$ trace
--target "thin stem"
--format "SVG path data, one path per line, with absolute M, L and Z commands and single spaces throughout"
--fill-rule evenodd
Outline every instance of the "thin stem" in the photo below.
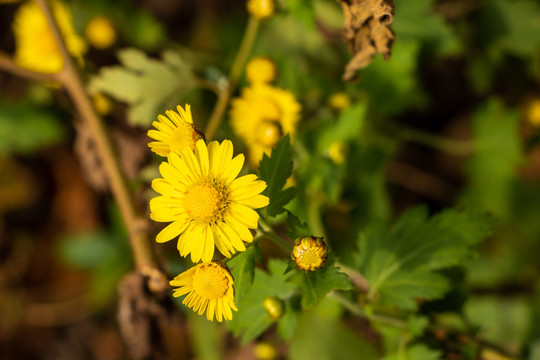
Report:
M 410 128 L 391 121 L 385 121 L 381 123 L 395 136 L 402 140 L 421 144 L 445 152 L 460 156 L 469 156 L 474 150 L 474 145 L 469 141 L 456 140 Z
M 118 204 L 122 217 L 127 227 L 136 266 L 140 270 L 156 266 L 145 227 L 146 221 L 138 215 L 126 182 L 124 175 L 120 170 L 119 164 L 102 120 L 97 114 L 93 107 L 76 66 L 68 53 L 60 32 L 46 0 L 35 0 L 43 11 L 60 50 L 64 63 L 63 68 L 56 78 L 66 89 L 83 118 L 87 123 L 93 136 L 100 159 L 107 174 L 113 196 Z
M 228 77 L 228 85 L 218 93 L 218 99 L 211 116 L 207 124 L 205 131 L 205 136 L 207 140 L 211 140 L 213 137 L 222 119 L 230 98 L 235 89 L 247 59 L 251 51 L 260 24 L 259 20 L 252 17 L 250 17 L 239 49 L 236 55 Z
M 275 244 L 282 249 L 285 253 L 290 254 L 292 250 L 292 245 L 287 242 L 273 230 L 273 228 L 267 224 L 261 219 L 260 218 L 259 223 L 264 237 L 269 239 Z
M 406 323 L 402 320 L 398 318 L 380 314 L 367 314 L 358 304 L 354 303 L 342 295 L 338 292 L 334 290 L 329 293 L 328 296 L 337 300 L 344 307 L 352 313 L 360 317 L 362 317 L 372 321 L 393 326 L 402 329 L 406 329 Z
M 369 290 L 369 284 L 367 280 L 361 273 L 356 270 L 345 265 L 340 262 L 336 262 L 335 264 L 339 269 L 342 272 L 348 275 L 352 283 L 359 289 L 367 293 Z
M 47 82 L 57 82 L 59 78 L 58 74 L 53 74 L 41 73 L 26 69 L 21 67 L 14 62 L 11 57 L 3 53 L 0 53 L 0 69 L 18 76 L 32 80 L 42 81 Z

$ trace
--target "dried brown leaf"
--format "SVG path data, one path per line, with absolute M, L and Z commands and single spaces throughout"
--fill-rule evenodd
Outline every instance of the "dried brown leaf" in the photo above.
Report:
M 338 0 L 342 5 L 345 17 L 345 22 L 343 30 L 343 37 L 349 49 L 354 56 L 345 67 L 345 71 L 343 75 L 343 80 L 348 81 L 355 79 L 357 71 L 369 65 L 376 53 L 381 53 L 386 61 L 390 56 L 391 50 L 391 46 L 395 39 L 395 36 L 391 28 L 394 16 L 394 0 Z

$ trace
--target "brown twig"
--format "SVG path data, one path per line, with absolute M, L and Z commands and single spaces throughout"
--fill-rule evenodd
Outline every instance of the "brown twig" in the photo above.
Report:
M 63 68 L 59 73 L 51 75 L 41 74 L 20 68 L 11 61 L 3 61 L 3 68 L 15 74 L 38 80 L 52 80 L 60 82 L 65 88 L 83 119 L 86 121 L 95 141 L 97 150 L 111 185 L 111 191 L 118 205 L 129 234 L 130 243 L 134 256 L 136 266 L 139 270 L 151 267 L 156 267 L 156 265 L 145 228 L 146 221 L 138 215 L 124 176 L 120 169 L 116 154 L 113 149 L 102 120 L 97 114 L 93 107 L 78 70 L 74 62 L 68 53 L 58 27 L 46 0 L 35 0 L 43 11 L 60 50 L 63 60 Z
M 12 60 L 10 56 L 0 52 L 0 69 L 13 74 L 27 79 L 48 82 L 53 82 L 58 81 L 58 74 L 51 74 L 41 73 L 26 69 L 19 66 Z

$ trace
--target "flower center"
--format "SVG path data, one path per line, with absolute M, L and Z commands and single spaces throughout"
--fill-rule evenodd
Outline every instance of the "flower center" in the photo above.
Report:
M 264 121 L 257 125 L 256 134 L 256 138 L 258 143 L 264 146 L 271 147 L 277 143 L 281 137 L 281 129 L 278 123 L 271 121 Z
M 299 258 L 300 262 L 307 267 L 318 267 L 323 264 L 323 260 L 319 251 L 315 249 L 308 249 L 303 252 Z
M 175 153 L 179 153 L 180 149 L 187 148 L 193 149 L 195 145 L 194 130 L 190 124 L 183 124 L 175 129 L 171 135 L 170 142 L 170 150 Z
M 229 288 L 229 280 L 226 273 L 226 270 L 220 266 L 212 263 L 201 265 L 196 272 L 193 279 L 193 285 L 194 291 L 204 299 L 216 299 L 224 296 Z
M 185 200 L 185 207 L 188 214 L 193 220 L 198 220 L 206 223 L 221 221 L 223 218 L 228 208 L 229 200 L 229 195 L 224 186 L 219 184 L 215 181 L 208 181 L 197 184 L 190 188 L 184 198 Z

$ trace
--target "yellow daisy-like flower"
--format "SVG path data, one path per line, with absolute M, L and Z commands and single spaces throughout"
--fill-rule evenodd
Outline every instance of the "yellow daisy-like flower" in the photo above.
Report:
M 300 269 L 308 271 L 315 271 L 321 268 L 326 262 L 328 255 L 328 247 L 321 238 L 310 236 L 296 239 L 291 255 L 294 261 Z
M 63 60 L 60 52 L 44 14 L 37 3 L 30 1 L 20 6 L 15 15 L 13 26 L 16 45 L 14 60 L 19 66 L 42 73 L 57 73 L 63 68 Z M 50 2 L 53 13 L 66 44 L 67 49 L 70 54 L 82 61 L 82 55 L 86 52 L 87 47 L 84 41 L 76 34 L 72 24 L 71 14 L 66 6 L 62 3 L 58 1 Z
M 190 105 L 186 104 L 184 109 L 178 104 L 177 109 L 178 113 L 171 110 L 166 111 L 167 117 L 158 114 L 158 121 L 154 121 L 152 124 L 157 130 L 152 129 L 148 131 L 148 136 L 156 141 L 150 142 L 148 145 L 152 151 L 161 156 L 166 157 L 171 153 L 179 154 L 181 150 L 187 147 L 193 150 L 197 141 L 203 138 L 202 133 L 194 126 Z
M 229 257 L 237 251 L 246 251 L 243 241 L 250 242 L 254 239 L 250 229 L 257 229 L 259 216 L 253 209 L 261 208 L 269 204 L 269 198 L 260 194 L 266 187 L 266 182 L 257 179 L 256 175 L 250 174 L 237 178 L 244 162 L 244 156 L 240 154 L 233 158 L 233 146 L 230 140 L 225 140 L 220 144 L 215 140 L 207 146 L 203 140 L 198 140 L 194 152 L 188 146 L 180 150 L 180 155 L 172 152 L 169 156 L 169 162 L 163 162 L 159 169 L 163 178 L 155 179 L 152 183 L 153 189 L 161 195 L 150 201 L 151 219 L 161 222 L 172 222 L 156 236 L 156 242 L 166 242 L 178 236 L 178 249 L 182 257 L 191 254 L 191 260 L 195 263 L 199 261 L 211 262 L 215 245 L 224 256 Z
M 86 37 L 91 45 L 95 48 L 101 50 L 105 49 L 113 45 L 116 40 L 116 31 L 113 24 L 109 18 L 102 16 L 97 16 L 92 19 L 87 25 L 85 29 L 85 33 Z
M 270 59 L 262 57 L 256 57 L 249 62 L 246 67 L 246 75 L 248 80 L 251 84 L 262 83 L 268 83 L 272 82 L 275 78 L 276 74 L 276 68 L 274 64 Z
M 294 137 L 301 107 L 291 92 L 270 86 L 270 85 L 258 83 L 243 89 L 241 97 L 232 100 L 231 117 L 231 124 L 236 134 L 247 144 L 250 154 L 250 163 L 254 166 L 260 161 L 264 153 L 269 154 L 276 143 L 287 133 Z
M 274 14 L 275 7 L 274 0 L 247 0 L 247 9 L 249 14 L 256 18 L 261 20 L 269 17 Z
M 214 315 L 220 323 L 223 319 L 228 320 L 232 320 L 232 310 L 238 311 L 234 301 L 233 279 L 230 272 L 217 263 L 213 262 L 207 262 L 198 264 L 175 277 L 176 278 L 169 283 L 180 288 L 174 290 L 173 296 L 177 297 L 188 294 L 182 303 L 196 312 L 201 316 L 206 310 L 206 316 L 208 320 L 213 321 Z

